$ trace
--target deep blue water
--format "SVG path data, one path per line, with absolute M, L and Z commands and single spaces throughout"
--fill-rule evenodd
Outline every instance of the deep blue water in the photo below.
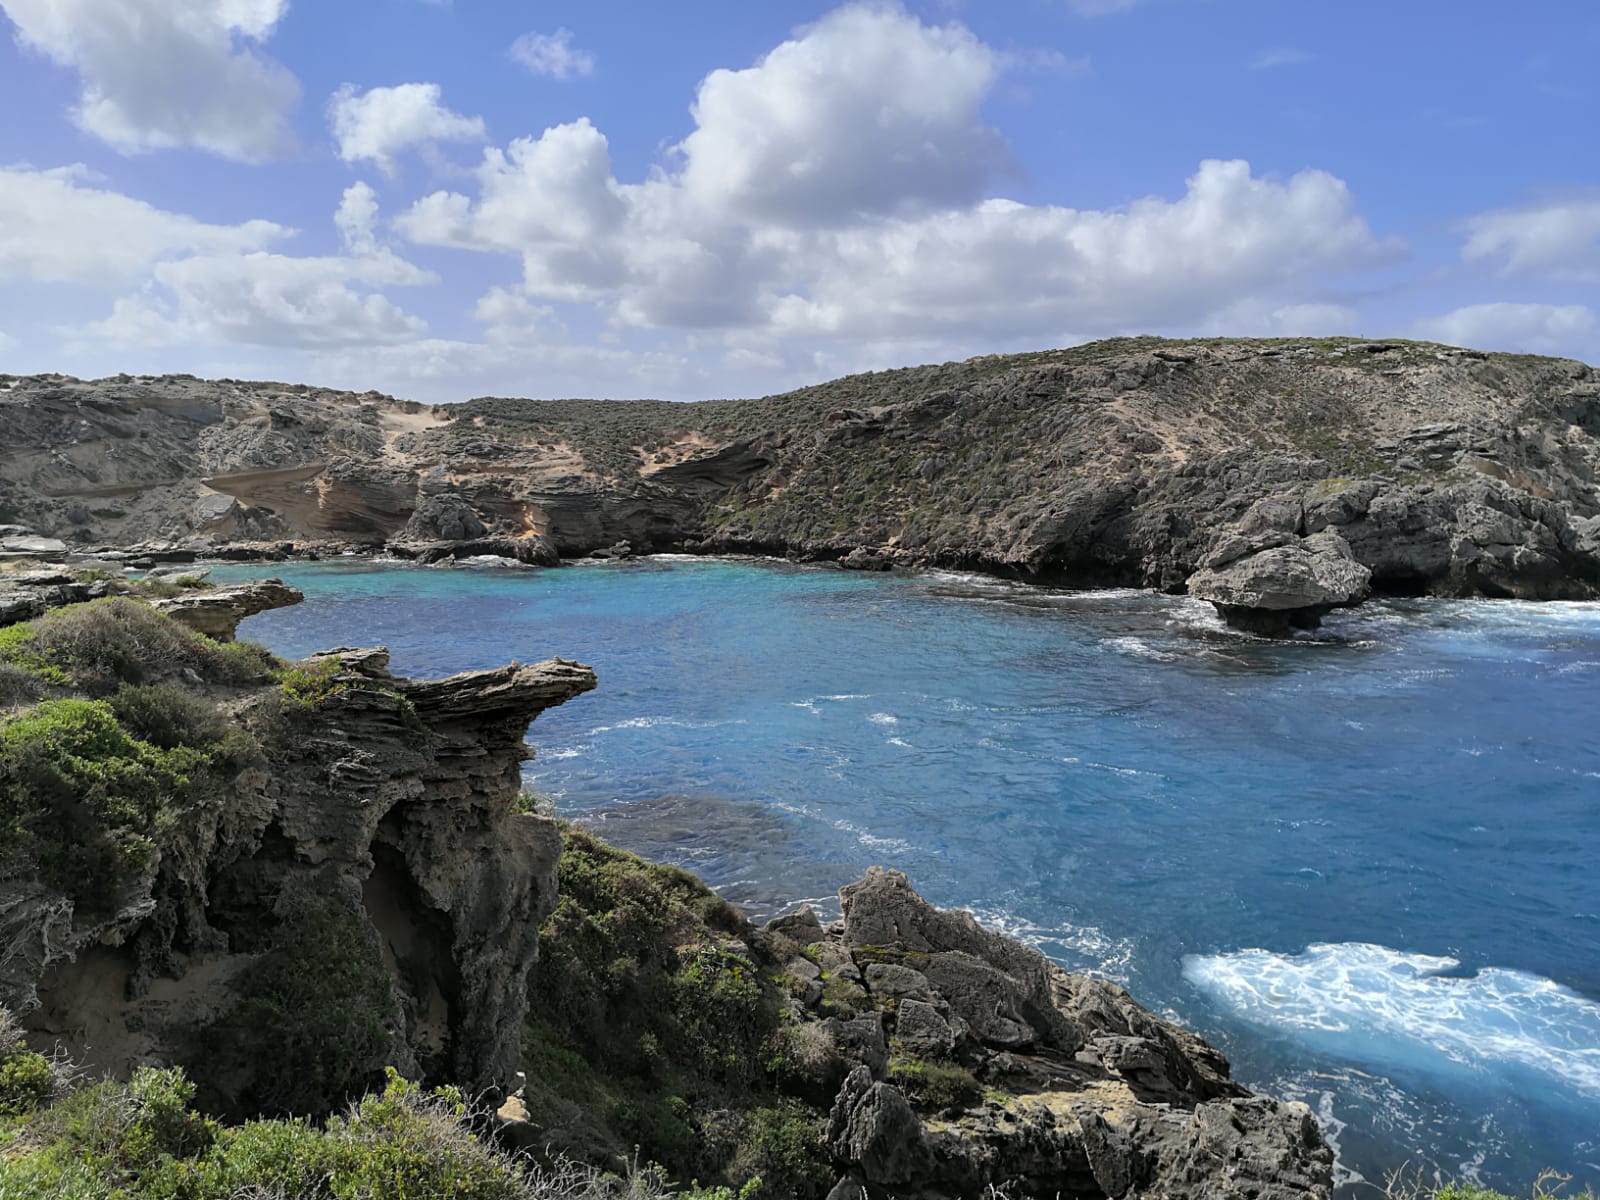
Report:
M 1377 603 L 1329 623 L 1326 641 L 1274 644 L 1228 635 L 1201 603 L 1134 592 L 1066 593 L 962 576 L 872 576 L 767 563 L 659 559 L 548 571 L 425 569 L 355 564 L 282 568 L 308 603 L 251 619 L 241 633 L 290 656 L 336 645 L 387 644 L 397 671 L 422 677 L 560 654 L 594 666 L 600 688 L 542 716 L 531 731 L 530 783 L 618 844 L 688 866 L 759 918 L 803 900 L 837 910 L 832 892 L 874 862 L 902 868 L 935 903 L 968 907 L 1074 969 L 1104 974 L 1223 1047 L 1245 1082 L 1311 1103 L 1337 1141 L 1345 1178 L 1377 1180 L 1403 1162 L 1521 1190 L 1547 1165 L 1600 1184 L 1600 747 L 1600 605 L 1401 601 Z

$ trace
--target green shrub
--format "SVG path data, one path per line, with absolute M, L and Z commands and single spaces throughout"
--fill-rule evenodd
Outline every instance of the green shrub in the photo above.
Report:
M 205 765 L 204 754 L 188 747 L 165 750 L 128 736 L 105 701 L 49 700 L 0 725 L 0 858 L 19 868 L 19 857 L 31 862 L 47 882 L 100 912 L 115 899 L 116 886 L 148 865 L 157 850 L 153 836 L 162 815 L 180 803 L 192 773 Z
M 902 1057 L 894 1057 L 889 1063 L 890 1080 L 913 1101 L 941 1110 L 963 1107 L 977 1098 L 981 1090 L 975 1077 L 970 1070 L 953 1063 Z
M 314 897 L 301 903 L 275 931 L 273 948 L 243 974 L 236 987 L 241 999 L 205 1033 L 210 1071 L 246 1074 L 250 1081 L 242 1101 L 246 1109 L 270 1113 L 325 1113 L 362 1092 L 383 1066 L 396 1018 L 395 999 L 376 939 L 363 917 L 330 900 Z
M 13 662 L 0 661 L 0 709 L 27 705 L 37 701 L 45 692 L 49 682 L 23 666 Z
M 50 1061 L 37 1053 L 22 1051 L 0 1056 L 0 1116 L 18 1116 L 32 1111 L 47 1102 L 55 1093 L 56 1079 Z
M 790 1101 L 778 1106 L 755 1109 L 748 1114 L 744 1132 L 728 1172 L 731 1177 L 753 1179 L 757 1185 L 756 1195 L 776 1198 L 787 1197 L 803 1200 L 825 1196 L 834 1181 L 834 1174 L 822 1145 L 820 1118 L 797 1102 Z
M 284 698 L 295 706 L 307 708 L 317 706 L 334 694 L 340 686 L 335 679 L 340 670 L 339 663 L 331 658 L 317 662 L 287 664 L 277 674 L 277 680 Z
M 742 1111 L 776 1104 L 769 1041 L 777 1026 L 776 988 L 753 960 L 725 949 L 724 926 L 747 931 L 745 919 L 691 875 L 608 846 L 581 828 L 564 826 L 558 906 L 541 930 L 540 958 L 530 974 L 530 1009 L 524 1044 L 528 1104 L 536 1123 L 561 1132 L 560 1144 L 597 1159 L 625 1154 L 630 1146 L 677 1178 L 741 1186 L 749 1177 L 728 1172 L 746 1126 Z
M 265 647 L 249 642 L 219 642 L 203 637 L 197 643 L 197 652 L 200 662 L 198 669 L 203 678 L 221 684 L 240 687 L 264 684 L 271 681 L 282 665 Z
M 704 946 L 694 951 L 673 978 L 673 1001 L 688 1056 L 707 1080 L 726 1085 L 750 1085 L 761 1072 L 764 1061 L 762 1052 L 776 1028 L 776 1010 L 761 986 L 755 967 L 748 959 L 714 946 Z
M 246 644 L 222 644 L 194 632 L 142 602 L 130 597 L 114 597 L 52 610 L 34 621 L 0 630 L 0 662 L 19 667 L 47 683 L 72 687 L 94 696 L 108 695 L 124 683 L 138 684 L 170 679 L 189 670 L 208 682 L 235 685 L 259 681 L 275 663 L 264 649 Z
M 164 678 L 196 665 L 195 635 L 139 601 L 118 597 L 59 608 L 21 627 L 10 645 L 0 644 L 0 657 L 22 662 L 37 661 L 66 674 L 74 686 L 92 693 L 112 692 L 119 683 Z
M 232 725 L 225 715 L 213 704 L 201 697 L 172 684 L 165 683 L 150 685 L 122 684 L 109 700 L 112 711 L 123 725 L 136 737 L 164 749 L 172 749 L 182 746 L 218 745 L 225 741 Z

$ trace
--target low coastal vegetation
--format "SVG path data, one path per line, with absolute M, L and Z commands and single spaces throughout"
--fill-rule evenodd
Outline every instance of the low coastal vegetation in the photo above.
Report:
M 541 957 L 533 972 L 525 1040 L 526 1100 L 532 1122 L 545 1130 L 551 1144 L 571 1155 L 617 1163 L 634 1151 L 680 1180 L 712 1180 L 737 1189 L 758 1176 L 757 1196 L 824 1196 L 835 1179 L 820 1144 L 824 1108 L 806 1097 L 807 1083 L 843 1069 L 830 1038 L 808 1043 L 783 1022 L 781 977 L 748 946 L 751 931 L 741 914 L 688 873 L 612 848 L 578 826 L 567 826 L 560 868 L 560 901 L 542 929 Z
M 80 911 L 112 911 L 125 886 L 153 864 L 157 838 L 181 836 L 181 814 L 216 797 L 260 753 L 259 743 L 205 692 L 262 681 L 277 667 L 260 647 L 212 642 L 130 597 L 114 597 L 57 609 L 38 619 L 0 630 L 0 714 L 0 773 L 0 874 L 10 877 L 32 873 L 71 898 Z

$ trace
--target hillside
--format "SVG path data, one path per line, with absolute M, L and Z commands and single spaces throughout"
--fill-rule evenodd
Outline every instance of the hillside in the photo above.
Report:
M 951 565 L 1080 585 L 1131 585 L 1197 593 L 1232 608 L 1318 611 L 1380 592 L 1582 599 L 1600 594 L 1600 373 L 1576 361 L 1486 353 L 1413 342 L 1116 339 L 1081 347 L 860 375 L 766 399 L 691 403 L 486 399 L 439 407 L 297 386 L 172 378 L 0 378 L 0 519 L 79 545 L 120 547 L 153 541 L 211 548 L 247 543 L 391 550 L 414 556 L 499 553 L 547 563 L 628 542 L 633 549 L 771 553 L 864 565 Z

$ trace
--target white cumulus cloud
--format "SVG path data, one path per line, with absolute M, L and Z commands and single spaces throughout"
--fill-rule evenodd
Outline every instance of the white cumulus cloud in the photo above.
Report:
M 123 284 L 141 275 L 156 261 L 199 254 L 236 253 L 258 250 L 292 232 L 278 224 L 258 220 L 230 226 L 203 223 L 188 216 L 167 212 L 120 193 L 90 185 L 90 175 L 82 166 L 42 170 L 0 167 L 0 277 L 46 283 Z
M 394 304 L 380 289 L 437 283 L 436 277 L 404 260 L 379 243 L 376 236 L 377 202 L 370 186 L 360 182 L 346 190 L 334 218 L 347 252 L 340 255 L 298 257 L 267 252 L 198 254 L 155 264 L 150 282 L 137 294 L 119 299 L 110 317 L 89 326 L 86 332 L 119 345 L 143 346 L 197 343 L 319 349 L 333 347 L 388 344 L 421 338 L 427 323 Z
M 1412 330 L 1420 338 L 1480 349 L 1570 356 L 1600 364 L 1600 315 L 1582 304 L 1558 305 L 1498 302 L 1470 305 L 1416 323 Z
M 1497 263 L 1502 274 L 1537 274 L 1551 278 L 1587 282 L 1600 282 L 1600 197 L 1479 214 L 1465 222 L 1468 236 L 1462 252 L 1466 261 L 1489 261 Z
M 517 39 L 510 49 L 511 57 L 535 74 L 559 80 L 591 76 L 595 67 L 594 55 L 573 46 L 571 31 L 561 28 L 553 33 L 528 33 Z
M 441 103 L 441 87 L 434 83 L 411 83 L 390 87 L 379 87 L 363 92 L 348 84 L 336 91 L 329 104 L 329 121 L 343 162 L 371 161 L 387 174 L 395 172 L 397 156 L 409 148 L 449 141 L 485 141 L 487 134 L 483 119 L 456 114 Z
M 897 7 L 853 4 L 800 31 L 747 70 L 714 72 L 701 84 L 692 110 L 696 128 L 672 151 L 667 166 L 637 184 L 616 179 L 605 135 L 585 118 L 488 150 L 477 172 L 477 194 L 437 191 L 398 216 L 395 227 L 416 243 L 500 253 L 521 258 L 524 294 L 532 300 L 591 303 L 617 326 L 759 332 L 778 338 L 1045 337 L 1193 325 L 1246 301 L 1258 326 L 1304 326 L 1320 316 L 1351 324 L 1349 310 L 1304 296 L 1312 280 L 1381 262 L 1396 249 L 1372 235 L 1342 180 L 1312 169 L 1281 181 L 1255 176 L 1246 162 L 1204 161 L 1178 198 L 1147 197 L 1119 210 L 1080 210 L 983 197 L 1007 166 L 1004 142 L 981 118 L 981 105 L 1002 67 L 998 56 L 960 25 L 929 26 Z
M 692 199 L 713 210 L 791 225 L 824 225 L 861 216 L 918 211 L 977 201 L 992 176 L 1009 162 L 1000 133 L 984 123 L 978 108 L 1001 68 L 998 56 L 961 25 L 927 26 L 897 8 L 857 5 L 839 9 L 770 52 L 758 65 L 742 71 L 716 70 L 703 81 L 691 111 L 697 127 L 676 149 L 684 161 L 679 181 Z
M 991 336 L 1072 329 L 1089 335 L 1188 324 L 1263 292 L 1273 295 L 1305 279 L 1380 260 L 1390 249 L 1373 237 L 1343 182 L 1323 172 L 1305 171 L 1282 183 L 1257 178 L 1244 161 L 1203 162 L 1180 199 L 1145 198 L 1120 211 L 1085 211 L 992 199 L 976 207 L 912 221 L 872 225 L 838 233 L 808 248 L 810 286 L 778 301 L 773 323 L 799 333 L 857 336 L 904 334 L 919 330 L 982 331 Z
M 291 73 L 256 47 L 269 36 L 287 9 L 287 0 L 0 0 L 0 6 L 15 24 L 20 42 L 79 72 L 82 91 L 73 117 L 82 129 L 125 153 L 186 146 L 245 161 L 260 161 L 283 153 L 293 144 L 286 119 L 299 98 L 299 85 Z

